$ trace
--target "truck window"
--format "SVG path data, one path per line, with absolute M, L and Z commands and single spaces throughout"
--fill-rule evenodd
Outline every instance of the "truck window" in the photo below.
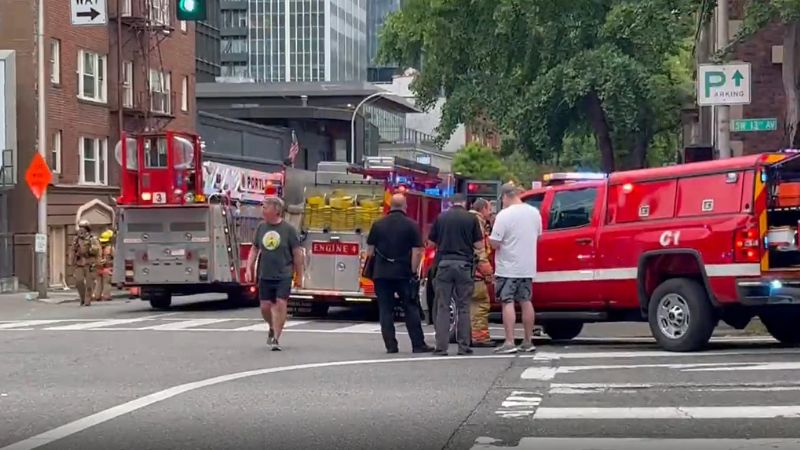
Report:
M 554 230 L 581 227 L 590 224 L 594 209 L 597 192 L 597 188 L 583 188 L 585 189 L 569 190 L 556 192 L 550 207 L 548 226 L 548 230 Z
M 524 202 L 538 209 L 539 210 L 541 210 L 541 205 L 544 200 L 545 195 L 546 194 L 542 193 L 541 194 L 537 194 L 529 196 L 524 199 Z

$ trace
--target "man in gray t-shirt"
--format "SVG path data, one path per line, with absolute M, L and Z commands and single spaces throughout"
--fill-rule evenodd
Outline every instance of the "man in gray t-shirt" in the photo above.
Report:
M 258 264 L 258 277 L 257 281 L 262 315 L 269 327 L 268 343 L 274 352 L 280 350 L 279 341 L 287 317 L 288 301 L 294 276 L 299 287 L 303 277 L 303 256 L 297 232 L 293 226 L 282 220 L 284 205 L 279 197 L 266 197 L 263 203 L 263 213 L 264 221 L 258 226 L 246 269 L 246 277 L 248 281 L 255 281 L 253 275 Z

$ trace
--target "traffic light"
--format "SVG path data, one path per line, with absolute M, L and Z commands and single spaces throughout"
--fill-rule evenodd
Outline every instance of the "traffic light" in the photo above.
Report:
M 178 20 L 187 21 L 201 21 L 206 19 L 207 13 L 207 5 L 205 0 L 177 0 L 176 5 L 177 9 L 176 16 Z

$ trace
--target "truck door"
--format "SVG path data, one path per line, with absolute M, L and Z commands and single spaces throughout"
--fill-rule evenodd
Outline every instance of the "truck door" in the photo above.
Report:
M 592 286 L 596 256 L 596 230 L 599 219 L 598 186 L 570 185 L 554 189 L 548 193 L 543 206 L 546 210 L 543 214 L 545 230 L 538 244 L 537 275 L 534 285 L 534 297 L 535 305 L 557 308 L 600 306 L 599 296 L 593 293 Z

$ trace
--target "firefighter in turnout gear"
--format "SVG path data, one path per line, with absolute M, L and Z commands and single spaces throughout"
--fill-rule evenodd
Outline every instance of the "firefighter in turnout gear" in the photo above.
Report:
M 101 248 L 100 260 L 98 270 L 98 276 L 97 289 L 95 293 L 95 298 L 99 298 L 102 302 L 111 300 L 112 275 L 114 252 L 113 238 L 114 234 L 112 230 L 108 229 L 100 234 L 99 241 Z
M 96 299 L 96 288 L 98 264 L 101 253 L 101 247 L 97 238 L 91 234 L 89 221 L 83 220 L 78 225 L 77 235 L 72 242 L 70 254 L 70 263 L 74 268 L 73 275 L 79 295 L 82 306 L 90 306 L 92 301 Z
M 488 242 L 488 220 L 491 216 L 492 212 L 491 204 L 484 199 L 480 198 L 473 202 L 470 212 L 475 215 L 479 222 L 484 244 L 483 251 L 475 253 L 476 262 L 475 266 L 474 291 L 470 308 L 472 336 L 472 347 L 494 347 L 493 342 L 490 337 L 488 319 L 490 308 L 490 301 L 487 283 L 491 281 L 493 270 L 489 258 L 490 246 Z

